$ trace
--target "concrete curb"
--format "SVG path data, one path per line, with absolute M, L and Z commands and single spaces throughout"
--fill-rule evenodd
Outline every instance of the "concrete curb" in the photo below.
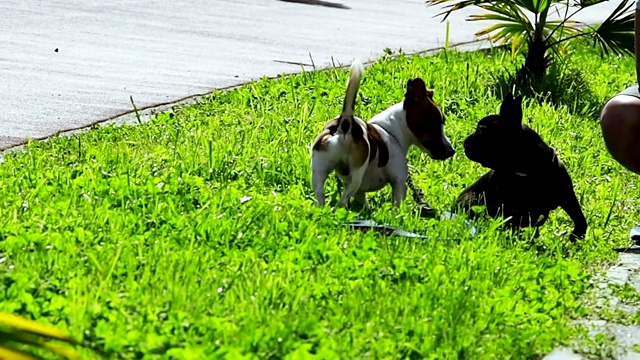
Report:
M 4 155 L 11 152 L 23 150 L 25 145 L 32 141 L 46 141 L 52 138 L 63 136 L 70 136 L 89 131 L 95 126 L 116 125 L 135 125 L 139 123 L 135 113 L 133 109 L 107 118 L 99 119 L 89 124 L 78 127 L 64 129 L 50 135 L 25 140 L 18 144 L 2 148 L 0 146 L 0 164 L 4 163 Z M 226 91 L 235 89 L 249 84 L 258 80 L 250 80 L 230 86 L 219 88 L 203 93 L 193 94 L 171 101 L 138 108 L 138 114 L 140 117 L 140 124 L 147 123 L 157 114 L 171 109 L 177 106 L 186 106 L 194 104 L 200 99 L 217 91 Z M 487 38 L 482 38 L 469 41 L 461 42 L 449 45 L 448 48 L 457 50 L 468 51 L 475 51 L 495 47 Z M 438 47 L 410 53 L 403 53 L 407 56 L 422 55 L 428 55 L 447 49 L 446 45 Z M 333 68 L 346 68 L 351 64 L 322 67 L 316 67 L 310 64 L 295 63 L 303 67 L 311 67 L 313 71 L 323 71 Z M 267 76 L 266 79 L 277 79 L 288 76 L 299 74 L 301 71 L 296 71 L 273 76 Z M 363 62 L 364 65 L 369 65 L 379 60 L 380 56 Z M 400 54 L 396 54 L 389 56 L 396 59 Z M 471 49 L 472 45 L 477 45 L 477 49 Z

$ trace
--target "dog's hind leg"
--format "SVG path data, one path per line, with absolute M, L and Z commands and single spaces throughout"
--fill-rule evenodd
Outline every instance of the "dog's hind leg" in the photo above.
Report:
M 322 207 L 325 203 L 325 198 L 324 187 L 326 180 L 328 176 L 328 173 L 319 171 L 314 171 L 312 178 L 312 186 L 314 191 L 314 195 L 316 199 L 316 205 Z
M 341 205 L 347 208 L 349 205 L 349 201 L 353 196 L 357 194 L 360 187 L 362 183 L 362 180 L 367 168 L 367 163 L 358 168 L 354 169 L 351 173 L 345 180 L 345 186 L 343 194 L 340 201 Z
M 358 191 L 354 196 L 354 198 L 353 199 L 356 204 L 364 208 L 368 208 L 369 206 L 368 201 L 366 195 L 366 193 L 361 191 Z
M 406 180 L 402 181 L 396 181 L 392 182 L 391 187 L 392 185 L 392 190 L 393 202 L 395 207 L 399 207 L 406 197 L 407 193 L 407 185 Z
M 327 178 L 332 168 L 332 164 L 328 161 L 327 156 L 323 153 L 314 153 L 312 156 L 312 164 L 311 162 L 312 173 L 311 180 L 315 198 L 316 200 L 316 205 L 322 207 L 325 203 L 325 196 L 324 189 Z

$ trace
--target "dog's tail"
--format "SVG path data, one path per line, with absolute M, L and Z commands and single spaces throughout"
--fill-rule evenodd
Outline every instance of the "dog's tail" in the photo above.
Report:
M 364 65 L 357 59 L 352 62 L 349 73 L 349 78 L 347 82 L 347 89 L 345 98 L 343 103 L 343 107 L 341 115 L 341 118 L 349 118 L 353 117 L 354 113 L 354 109 L 356 97 L 359 89 L 361 79 L 364 72 Z

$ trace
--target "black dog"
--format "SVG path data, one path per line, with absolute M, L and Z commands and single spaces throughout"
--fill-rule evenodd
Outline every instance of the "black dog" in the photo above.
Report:
M 472 208 L 477 205 L 485 205 L 489 216 L 496 218 L 500 215 L 511 218 L 505 225 L 513 230 L 535 226 L 536 230 L 546 222 L 550 211 L 560 207 L 567 213 L 574 223 L 574 228 L 570 238 L 572 242 L 586 234 L 587 223 L 575 194 L 571 177 L 553 149 L 548 146 L 534 130 L 522 123 L 522 96 L 514 97 L 510 92 L 503 100 L 499 114 L 493 114 L 485 117 L 480 120 L 475 131 L 464 140 L 465 155 L 471 160 L 491 170 L 466 189 L 457 199 L 456 204 L 469 213 L 471 218 L 477 217 Z

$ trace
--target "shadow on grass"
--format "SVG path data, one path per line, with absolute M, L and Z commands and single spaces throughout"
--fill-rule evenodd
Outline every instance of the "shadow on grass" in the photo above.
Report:
M 548 103 L 555 108 L 565 105 L 572 114 L 590 117 L 597 117 L 601 109 L 600 102 L 591 89 L 581 69 L 567 61 L 556 61 L 549 68 L 547 74 L 542 80 L 517 83 L 516 78 L 516 71 L 505 69 L 501 72 L 492 75 L 493 83 L 489 85 L 489 89 L 498 99 L 514 89 L 526 98 L 536 99 L 540 103 Z

